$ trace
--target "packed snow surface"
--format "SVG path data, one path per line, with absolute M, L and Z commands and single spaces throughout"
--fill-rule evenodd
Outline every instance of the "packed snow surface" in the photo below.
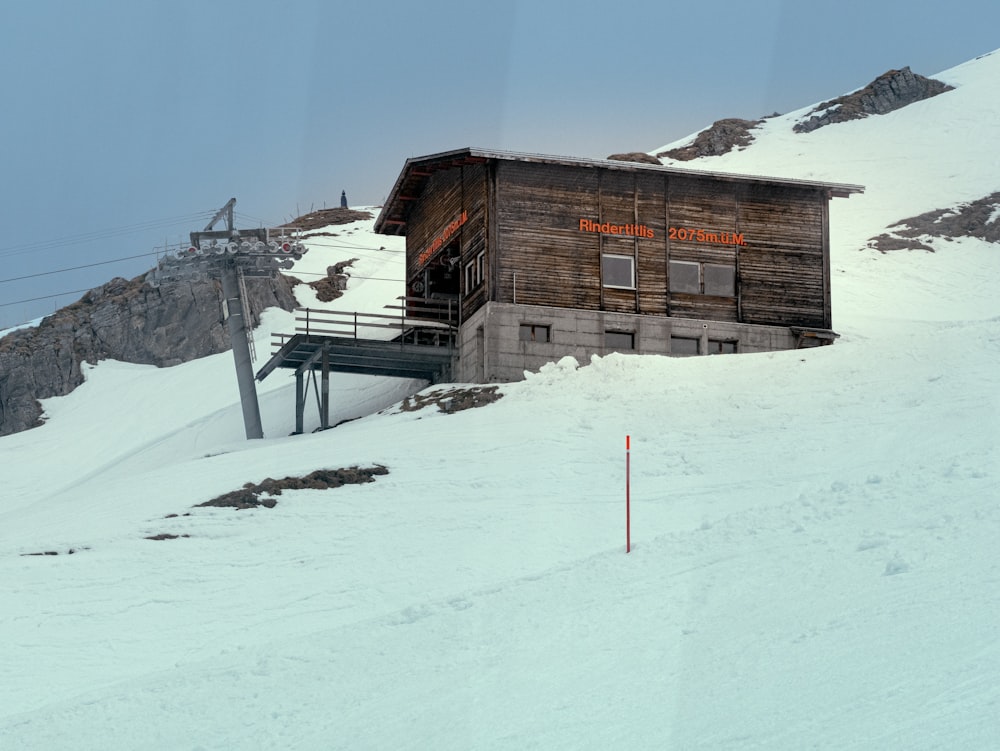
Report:
M 278 371 L 260 385 L 266 439 L 246 442 L 229 353 L 166 369 L 104 361 L 87 371 L 87 382 L 67 397 L 46 400 L 44 427 L 0 439 L 0 749 L 582 749 L 988 749 L 1000 739 L 998 375 L 1000 371 L 1000 307 L 992 287 L 1000 272 L 998 248 L 976 240 L 939 241 L 934 252 L 876 254 L 864 242 L 904 217 L 1000 190 L 998 96 L 1000 56 L 992 55 L 939 75 L 957 90 L 888 115 L 792 136 L 771 120 L 752 148 L 701 167 L 866 184 L 866 194 L 832 202 L 835 346 L 779 353 L 698 358 L 610 355 L 585 364 L 565 359 L 502 389 L 496 404 L 456 413 L 400 410 L 398 401 L 425 383 L 347 376 L 333 377 L 334 420 L 357 418 L 329 431 L 293 436 L 293 378 Z M 303 276 L 355 256 L 348 294 L 328 307 L 375 312 L 401 293 L 402 243 L 371 234 L 371 221 L 330 228 L 292 272 Z M 270 510 L 194 507 L 243 484 L 330 468 L 379 464 L 390 471 L 369 484 L 284 492 Z M 270 331 L 292 331 L 292 315 L 271 310 L 258 333 L 257 351 L 267 353 Z M 625 554 L 626 436 L 631 436 L 632 552 Z

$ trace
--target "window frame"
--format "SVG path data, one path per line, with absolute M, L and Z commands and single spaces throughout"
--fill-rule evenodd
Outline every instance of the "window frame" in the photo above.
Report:
M 519 325 L 519 342 L 526 343 L 534 343 L 539 344 L 552 342 L 551 329 L 551 325 L 531 322 L 521 322 Z M 545 339 L 538 339 L 537 333 L 544 331 L 545 335 Z M 529 333 L 527 337 L 524 335 L 527 330 Z
M 465 296 L 471 294 L 480 288 L 485 280 L 485 251 L 480 251 L 475 257 L 467 262 L 464 266 Z
M 696 337 L 675 335 L 670 335 L 670 356 L 698 356 L 702 354 L 701 349 L 701 341 L 700 337 Z M 680 352 L 675 350 L 674 344 L 681 341 L 688 342 L 693 342 L 695 347 L 695 352 Z
M 606 252 L 601 252 L 601 279 L 602 287 L 611 289 L 632 290 L 636 290 L 636 267 L 634 255 L 625 255 L 620 253 Z M 605 260 L 616 260 L 627 261 L 629 265 L 630 277 L 630 286 L 609 283 L 607 279 L 608 275 L 606 271 L 605 264 Z
M 702 288 L 702 294 L 709 296 L 731 298 L 736 296 L 736 269 L 734 265 L 705 262 L 701 264 Z M 708 292 L 708 268 L 716 269 L 720 269 L 728 272 L 731 283 L 731 291 L 724 294 L 720 294 L 716 292 Z
M 668 263 L 668 294 L 685 294 L 734 299 L 738 297 L 738 284 L 735 264 L 726 264 L 703 261 L 691 261 L 670 259 Z M 717 269 L 725 269 L 731 273 L 732 285 L 730 293 L 724 294 L 706 291 L 706 267 Z M 698 290 L 686 289 L 678 289 L 674 287 L 675 278 L 674 267 L 697 267 L 698 273 Z
M 739 344 L 738 340 L 732 339 L 714 339 L 710 338 L 708 341 L 708 355 L 739 354 Z M 731 351 L 714 351 L 713 345 L 729 345 L 732 347 Z
M 668 285 L 668 292 L 682 294 L 701 294 L 702 286 L 702 280 L 701 263 L 689 261 L 670 260 L 668 267 L 669 272 Z M 678 275 L 674 273 L 675 267 L 694 267 L 697 273 L 697 279 L 696 283 L 697 291 L 693 291 L 690 289 L 678 289 L 673 286 Z
M 606 351 L 633 352 L 636 350 L 636 333 L 633 331 L 617 330 L 605 330 L 604 335 L 604 347 Z M 627 347 L 622 345 L 612 344 L 609 340 L 609 335 L 613 337 L 629 337 L 628 341 L 629 343 Z

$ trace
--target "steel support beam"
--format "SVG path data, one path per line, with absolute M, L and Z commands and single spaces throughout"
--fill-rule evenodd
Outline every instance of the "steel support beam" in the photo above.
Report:
M 246 435 L 247 439 L 263 438 L 262 426 L 247 335 L 248 327 L 243 315 L 243 308 L 236 267 L 232 260 L 226 258 L 221 267 L 221 281 L 224 300 L 223 305 L 235 364 Z

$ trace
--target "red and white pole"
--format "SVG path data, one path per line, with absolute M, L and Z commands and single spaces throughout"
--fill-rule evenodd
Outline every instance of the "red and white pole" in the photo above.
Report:
M 626 553 L 630 553 L 630 437 L 628 434 L 626 437 Z

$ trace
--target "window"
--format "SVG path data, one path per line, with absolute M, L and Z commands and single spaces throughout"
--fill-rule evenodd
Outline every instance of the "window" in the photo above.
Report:
M 708 344 L 708 355 L 721 354 L 732 354 L 737 352 L 737 341 L 721 340 L 715 340 L 709 339 Z
M 736 282 L 735 267 L 728 265 L 678 261 L 671 261 L 669 265 L 669 292 L 692 294 L 702 294 L 714 296 L 735 297 L 736 293 Z
M 603 254 L 602 259 L 602 278 L 604 287 L 635 289 L 634 258 L 630 256 Z
M 526 323 L 521 323 L 519 330 L 519 340 L 523 342 L 527 342 L 546 343 L 550 341 L 550 327 L 545 325 Z
M 703 268 L 704 282 L 704 294 L 709 295 L 734 297 L 735 293 L 735 268 L 731 266 L 709 264 L 705 264 Z
M 679 292 L 684 293 L 699 294 L 701 290 L 700 281 L 700 264 L 687 262 L 671 261 L 669 265 L 669 271 L 670 275 L 669 284 L 669 288 L 671 292 Z
M 605 331 L 605 348 L 609 350 L 618 351 L 627 351 L 635 349 L 635 336 L 633 332 L 611 331 Z
M 683 337 L 671 336 L 670 354 L 675 355 L 698 355 L 700 339 Z
M 466 263 L 464 270 L 465 278 L 465 294 L 469 294 L 481 285 L 485 277 L 485 251 L 478 253 L 475 259 Z

